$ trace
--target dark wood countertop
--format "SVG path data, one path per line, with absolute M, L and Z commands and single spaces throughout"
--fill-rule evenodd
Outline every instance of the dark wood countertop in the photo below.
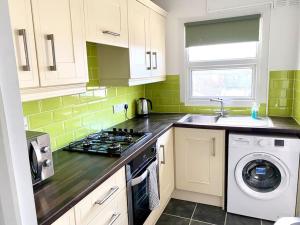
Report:
M 175 123 L 182 118 L 185 114 L 153 114 L 148 118 L 135 118 L 114 126 L 117 128 L 124 128 L 133 129 L 137 131 L 150 132 L 153 134 L 148 139 L 134 148 L 127 151 L 125 155 L 119 158 L 112 158 L 104 156 L 78 153 L 74 153 L 57 150 L 53 155 L 55 175 L 34 189 L 38 221 L 39 225 L 49 225 L 73 207 L 92 191 L 118 170 L 146 148 L 154 143 L 158 137 L 174 125 L 176 127 L 189 127 L 211 129 L 224 129 L 232 131 L 246 132 L 269 133 L 300 134 L 300 127 L 292 118 L 271 118 L 274 125 L 272 128 L 228 127 L 201 125 L 192 125 Z

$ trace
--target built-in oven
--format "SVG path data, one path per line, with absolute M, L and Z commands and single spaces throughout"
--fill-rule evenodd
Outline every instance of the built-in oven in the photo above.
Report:
M 149 205 L 150 196 L 149 189 L 149 184 L 150 180 L 149 172 L 148 168 L 153 162 L 158 161 L 157 153 L 156 144 L 155 144 L 148 148 L 126 165 L 127 190 L 128 200 L 129 225 L 143 225 L 146 220 L 151 212 Z M 159 190 L 158 175 L 159 173 L 158 162 L 156 167 L 157 183 L 157 190 Z

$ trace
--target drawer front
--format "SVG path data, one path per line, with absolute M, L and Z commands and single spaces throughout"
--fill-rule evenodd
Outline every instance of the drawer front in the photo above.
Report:
M 96 189 L 81 201 L 75 206 L 76 224 L 79 225 L 87 224 L 101 211 L 120 193 L 124 190 L 126 185 L 125 174 L 125 169 L 124 167 L 121 169 L 108 179 Z
M 102 211 L 98 213 L 88 225 L 126 225 L 128 224 L 127 203 L 126 189 L 125 188 L 109 203 L 108 203 Z

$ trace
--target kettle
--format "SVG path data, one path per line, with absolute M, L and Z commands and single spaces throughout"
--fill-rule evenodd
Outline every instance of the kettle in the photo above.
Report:
M 136 110 L 137 116 L 146 117 L 149 115 L 151 110 L 152 110 L 152 104 L 151 100 L 144 98 L 140 98 L 136 100 Z

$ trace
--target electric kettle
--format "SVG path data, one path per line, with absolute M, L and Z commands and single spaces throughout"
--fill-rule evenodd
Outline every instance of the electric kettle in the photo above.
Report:
M 140 98 L 136 100 L 136 110 L 137 116 L 143 117 L 147 117 L 150 113 L 150 112 L 152 109 L 152 104 L 151 100 L 144 98 Z

